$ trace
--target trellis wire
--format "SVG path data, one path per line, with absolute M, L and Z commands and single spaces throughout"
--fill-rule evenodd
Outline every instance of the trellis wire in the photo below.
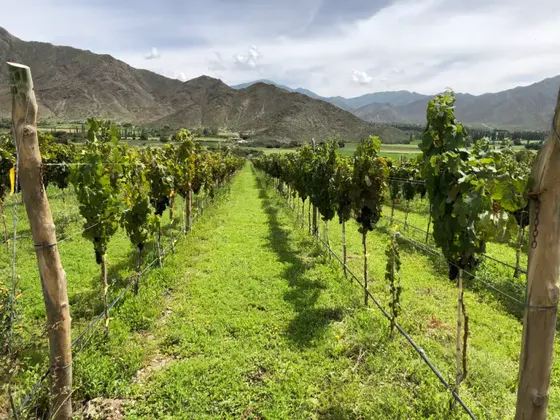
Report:
M 439 380 L 452 395 L 455 400 L 459 403 L 464 410 L 471 418 L 476 420 L 476 418 L 472 412 L 449 383 L 445 380 L 440 372 L 432 363 L 423 349 L 416 344 L 416 343 L 395 320 L 394 326 L 399 332 L 410 344 Z M 367 289 L 365 289 L 363 284 L 353 272 L 340 258 L 332 249 L 329 245 L 324 242 L 323 239 L 317 236 L 320 242 L 324 244 L 332 255 L 333 255 L 352 277 L 368 295 L 385 317 L 390 321 L 391 317 L 371 292 Z
M 423 349 L 416 344 L 416 343 L 396 321 L 395 323 L 395 327 L 399 332 L 409 343 L 438 379 L 451 394 L 455 400 L 459 403 L 467 415 L 472 419 L 476 420 L 476 417 L 454 389 L 445 379 L 436 367 L 432 363 Z M 386 319 L 391 320 L 391 316 L 389 314 L 375 297 L 368 289 L 364 288 L 364 284 L 344 262 L 332 248 L 318 235 L 314 235 L 328 250 L 331 254 L 351 276 L 368 295 Z
M 496 262 L 514 270 L 518 270 L 519 272 L 523 274 L 527 274 L 527 271 L 522 268 L 521 267 L 517 269 L 516 267 L 508 263 L 495 258 L 491 256 L 486 253 L 484 253 L 480 255 L 482 255 L 486 258 L 490 259 Z M 430 232 L 424 229 L 414 225 L 407 223 L 407 227 L 411 227 L 416 230 L 425 234 L 429 234 Z M 405 223 L 399 220 L 393 216 L 393 220 L 397 220 L 401 223 Z M 403 210 L 397 209 L 402 212 Z M 387 217 L 389 216 L 384 216 Z
M 17 196 L 13 208 L 13 242 L 12 263 L 11 274 L 10 319 L 8 337 L 8 347 L 9 353 L 11 356 L 13 343 L 13 325 L 15 320 L 16 288 L 16 264 L 17 242 L 17 224 L 18 220 L 17 207 Z M 14 145 L 16 150 L 16 160 L 14 170 L 14 189 L 17 193 L 19 181 L 19 169 L 20 153 L 17 141 L 15 125 L 12 120 L 12 129 Z M 24 121 L 27 121 L 30 102 L 29 96 L 26 101 L 26 110 L 24 118 Z
M 515 270 L 517 268 L 516 267 L 508 263 L 495 258 L 486 253 L 482 253 L 481 255 L 485 258 L 489 259 L 495 262 L 503 265 L 507 267 Z M 412 228 L 422 233 L 431 233 L 419 227 L 413 225 L 409 223 L 407 226 Z M 394 217 L 393 216 L 393 220 L 399 223 L 404 223 L 403 221 Z M 526 270 L 525 270 L 520 267 L 519 269 L 518 267 L 519 272 L 524 273 L 522 274 L 527 274 Z M 516 286 L 517 288 L 517 285 L 513 285 Z
M 90 333 L 87 339 L 73 355 L 75 356 L 81 352 L 89 342 L 93 336 L 95 329 L 105 314 L 102 312 L 90 322 L 84 330 L 72 341 L 71 346 L 72 349 L 78 344 L 87 333 Z M 122 299 L 134 284 L 138 280 L 147 273 L 149 269 L 153 267 L 156 262 L 160 259 L 156 256 L 142 271 L 139 275 L 135 274 L 131 276 L 132 279 L 116 298 L 108 305 L 108 312 Z M 27 406 L 34 394 L 48 376 L 50 372 L 50 367 L 41 377 L 37 383 L 33 386 L 30 392 L 26 396 L 22 402 L 19 412 L 21 412 Z M 176 238 L 183 234 L 185 232 L 181 229 L 171 240 L 176 242 Z M 170 249 L 171 245 L 168 245 L 162 252 L 161 257 L 163 257 Z
M 79 235 L 83 235 L 87 231 L 97 226 L 103 222 L 113 217 L 116 217 L 130 211 L 130 209 L 125 209 L 113 215 L 109 216 L 91 225 L 87 226 L 81 230 L 68 235 L 64 235 L 62 239 L 56 241 L 58 245 L 63 242 L 71 239 Z M 17 239 L 32 239 L 32 236 L 18 236 Z
M 414 184 L 425 185 L 425 181 L 423 180 L 418 180 L 403 178 L 392 177 L 388 177 L 387 180 L 389 181 L 393 181 L 403 183 L 409 183 Z
M 490 288 L 503 296 L 508 298 L 519 305 L 524 306 L 525 304 L 524 302 L 509 294 L 499 289 L 492 283 L 483 279 L 476 275 L 463 269 L 463 272 L 474 279 Z M 400 234 L 399 237 L 419 249 L 425 252 L 442 258 L 446 260 L 446 262 L 459 269 L 460 267 L 452 263 L 448 262 L 443 254 L 435 250 L 430 247 L 425 246 L 412 239 L 408 238 L 404 235 Z
M 77 355 L 84 349 L 91 339 L 99 322 L 105 314 L 102 312 L 88 324 L 84 330 L 72 341 L 71 348 L 74 348 L 82 339 L 85 335 L 89 333 L 89 335 L 85 341 L 73 355 Z M 112 301 L 108 307 L 108 312 L 122 299 L 134 284 L 138 280 L 147 273 L 147 271 L 160 259 L 156 257 L 138 274 L 131 275 L 132 279 L 116 298 Z M 34 385 L 29 393 L 24 398 L 18 412 L 19 415 L 25 408 L 41 385 L 48 376 L 50 372 L 50 366 Z M 174 235 L 170 243 L 162 252 L 161 257 L 163 257 L 175 243 L 186 231 L 182 228 L 179 232 Z M 195 206 L 195 213 L 193 217 L 193 222 L 197 220 L 200 215 L 200 206 L 198 200 Z

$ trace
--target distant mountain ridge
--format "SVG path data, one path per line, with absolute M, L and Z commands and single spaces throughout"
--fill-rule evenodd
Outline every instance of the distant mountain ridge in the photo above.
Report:
M 156 125 L 185 126 L 192 126 L 200 121 L 200 125 L 209 127 L 223 126 L 234 127 L 238 130 L 254 132 L 252 138 L 263 139 L 272 139 L 283 142 L 309 140 L 313 138 L 321 139 L 334 137 L 347 141 L 357 141 L 369 135 L 378 135 L 386 142 L 405 142 L 408 137 L 403 131 L 384 124 L 370 124 L 345 111 L 323 101 L 312 99 L 305 95 L 287 91 L 270 84 L 256 83 L 246 88 L 235 90 L 219 80 L 203 76 L 186 82 L 178 93 L 183 103 L 175 112 L 154 122 Z
M 474 126 L 480 126 L 488 128 L 542 130 L 548 130 L 554 111 L 560 86 L 560 75 L 523 87 L 518 87 L 500 92 L 477 95 L 457 93 L 456 116 L 461 122 Z M 384 104 L 368 104 L 352 112 L 365 121 L 383 123 L 401 122 L 412 123 L 425 123 L 426 99 L 422 99 L 402 105 Z
M 357 97 L 347 98 L 341 96 L 329 97 L 323 97 L 307 89 L 301 87 L 294 89 L 282 84 L 279 84 L 267 79 L 260 79 L 255 81 L 230 86 L 235 89 L 241 89 L 246 88 L 256 83 L 264 83 L 276 86 L 287 91 L 301 93 L 315 99 L 319 99 L 331 103 L 336 106 L 345 110 L 352 111 L 369 104 L 378 103 L 389 103 L 395 105 L 401 105 L 413 102 L 420 99 L 428 99 L 430 96 L 404 90 L 398 91 L 379 92 L 361 95 Z
M 553 113 L 560 84 L 560 76 L 555 76 L 527 86 L 515 88 L 495 93 L 488 93 L 480 95 L 474 95 L 462 93 L 457 93 L 456 112 L 457 118 L 466 124 L 491 128 L 542 130 L 548 129 Z M 343 109 L 348 110 L 365 121 L 376 123 L 424 123 L 427 101 L 435 95 L 427 95 L 406 91 L 396 91 L 372 93 L 353 98 L 335 97 L 322 97 L 304 88 L 292 89 L 283 85 L 279 85 L 266 79 L 263 82 L 275 85 L 283 89 L 304 93 L 311 97 L 331 103 Z M 249 86 L 253 83 L 245 83 L 244 86 Z
M 55 46 L 47 43 L 22 41 L 0 27 L 0 62 L 13 61 L 29 65 L 32 70 L 40 120 L 69 121 L 82 121 L 89 117 L 106 118 L 122 122 L 150 125 L 165 125 L 190 128 L 207 127 L 225 128 L 253 133 L 252 139 L 303 142 L 315 137 L 319 139 L 336 138 L 347 141 L 357 141 L 369 135 L 378 135 L 386 142 L 404 142 L 407 137 L 405 133 L 393 127 L 365 122 L 352 114 L 328 103 L 263 83 L 257 83 L 245 89 L 234 90 L 220 80 L 205 76 L 184 82 L 168 78 L 146 70 L 136 69 L 110 56 L 63 46 Z M 10 118 L 11 110 L 11 95 L 6 81 L 0 84 L 0 117 Z M 0 80 L 7 81 L 7 67 L 0 64 Z

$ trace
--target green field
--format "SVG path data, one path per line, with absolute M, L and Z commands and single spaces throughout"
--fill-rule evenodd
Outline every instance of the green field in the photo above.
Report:
M 403 156 L 407 158 L 414 158 L 422 153 L 419 147 L 419 141 L 416 140 L 409 144 L 382 144 L 381 149 L 380 156 L 387 157 L 397 160 Z M 284 148 L 249 147 L 249 148 L 258 150 L 264 152 L 265 154 L 280 153 L 287 153 L 292 152 L 296 149 Z M 338 154 L 346 156 L 353 156 L 356 150 L 358 143 L 346 143 L 344 147 L 338 149 Z M 512 146 L 516 150 L 527 150 L 522 146 Z M 224 143 L 228 145 L 232 143 Z
M 412 157 L 416 156 L 421 152 L 416 144 L 408 145 L 396 145 L 382 144 L 380 156 L 391 157 L 397 160 L 401 156 Z M 289 153 L 294 151 L 296 149 L 284 148 L 249 147 L 263 152 L 266 154 L 279 153 Z M 346 143 L 344 148 L 338 150 L 339 154 L 346 156 L 353 156 L 356 150 L 357 143 Z
M 442 419 L 465 418 L 461 411 L 448 411 L 450 395 L 402 337 L 388 338 L 388 323 L 374 306 L 364 307 L 362 292 L 300 224 L 299 217 L 247 164 L 234 180 L 229 193 L 225 192 L 197 221 L 192 232 L 179 242 L 160 268 L 155 268 L 141 280 L 139 296 L 128 294 L 112 313 L 111 332 L 107 341 L 99 331 L 74 359 L 75 392 L 73 398 L 77 410 L 85 401 L 96 398 L 100 406 L 117 404 L 129 418 L 412 419 Z M 474 280 L 467 280 L 465 299 L 470 316 L 469 373 L 460 394 L 479 419 L 513 418 L 522 323 L 516 310 Z M 401 241 L 402 324 L 451 383 L 454 379 L 454 338 L 456 311 L 456 288 L 447 278 L 446 263 Z M 49 190 L 62 262 L 67 273 L 74 337 L 102 309 L 101 286 L 91 244 L 79 235 L 82 225 L 72 193 L 63 198 L 57 192 Z M 45 369 L 44 305 L 27 219 L 20 205 L 16 265 L 22 297 L 18 301 L 17 343 L 25 349 L 20 356 L 22 365 L 13 389 L 17 404 Z M 121 292 L 133 272 L 135 251 L 121 230 L 109 243 L 110 298 Z M 382 227 L 368 235 L 372 291 L 386 307 L 389 295 L 384 278 L 387 229 Z M 361 239 L 355 223 L 348 223 L 349 266 L 359 275 L 363 265 Z M 560 416 L 560 373 L 555 363 L 550 394 L 550 419 Z M 0 275 L 5 283 L 11 278 L 11 249 L 0 247 Z M 508 244 L 490 244 L 489 252 L 512 263 L 514 251 Z M 409 218 L 410 225 L 426 227 L 421 203 L 415 203 Z M 164 219 L 165 245 L 181 225 L 178 201 L 174 225 Z M 331 222 L 328 230 L 333 249 L 340 250 L 339 223 Z M 146 262 L 154 256 L 154 243 L 149 243 Z M 31 405 L 44 402 L 45 388 Z M 388 225 L 387 210 L 380 224 Z M 13 207 L 6 208 L 9 223 Z M 400 209 L 395 217 L 405 218 Z

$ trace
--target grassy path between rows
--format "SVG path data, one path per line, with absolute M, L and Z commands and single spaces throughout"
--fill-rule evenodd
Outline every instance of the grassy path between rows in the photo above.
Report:
M 229 196 L 212 205 L 196 223 L 193 231 L 177 245 L 175 254 L 141 283 L 140 295 L 128 298 L 115 312 L 109 341 L 97 336 L 75 359 L 76 403 L 100 397 L 114 401 L 127 418 L 190 419 L 441 419 L 466 418 L 460 410 L 449 411 L 449 395 L 403 338 L 388 339 L 388 323 L 374 307 L 364 308 L 361 290 L 344 276 L 341 269 L 299 225 L 296 214 L 247 166 L 234 179 Z M 513 418 L 515 399 L 515 384 L 521 327 L 519 320 L 502 310 L 501 306 L 472 290 L 465 294 L 472 321 L 471 370 L 461 395 L 480 419 Z M 453 380 L 455 287 L 437 269 L 435 261 L 410 249 L 403 249 L 403 315 L 401 321 L 449 380 Z M 370 239 L 374 292 L 382 297 L 388 295 L 383 279 L 385 234 L 373 232 Z M 350 264 L 358 274 L 361 264 L 359 234 L 349 225 Z M 556 400 L 558 375 L 553 372 L 550 415 L 560 414 Z M 331 241 L 338 247 L 338 224 L 332 223 Z

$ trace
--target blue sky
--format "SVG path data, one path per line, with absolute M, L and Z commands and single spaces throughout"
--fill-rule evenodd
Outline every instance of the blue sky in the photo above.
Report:
M 481 93 L 525 85 L 560 74 L 560 0 L 376 0 L 158 0 L 28 0 L 26 4 L 27 16 L 23 20 L 17 3 L 0 0 L 0 25 L 19 38 L 72 46 L 112 55 L 136 67 L 148 69 L 170 77 L 186 80 L 205 74 L 219 78 L 230 84 L 265 78 L 294 87 L 304 87 L 326 96 L 353 96 L 376 91 L 408 89 L 424 93 L 435 93 L 449 87 L 462 92 Z

